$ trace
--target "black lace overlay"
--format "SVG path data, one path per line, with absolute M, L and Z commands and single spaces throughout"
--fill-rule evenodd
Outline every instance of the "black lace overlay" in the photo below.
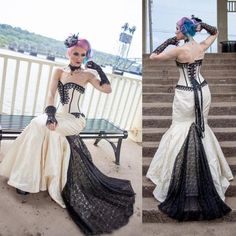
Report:
M 202 29 L 204 29 L 211 35 L 215 35 L 217 32 L 217 28 L 215 27 L 202 22 L 200 24 Z
M 179 42 L 176 37 L 173 37 L 168 39 L 155 49 L 152 53 L 160 54 L 161 53 L 170 45 L 174 45 L 177 46 Z
M 96 234 L 109 233 L 113 230 L 118 228 L 128 223 L 129 218 L 133 213 L 133 206 L 135 199 L 135 194 L 130 183 L 130 181 L 113 178 L 106 176 L 99 171 L 94 165 L 90 154 L 86 146 L 79 136 L 68 136 L 67 139 L 71 148 L 71 154 L 67 177 L 67 182 L 62 192 L 62 196 L 70 215 L 74 221 L 86 235 L 92 235 Z
M 159 209 L 171 217 L 180 221 L 195 220 L 209 220 L 221 217 L 230 212 L 231 210 L 223 201 L 218 194 L 215 188 L 201 138 L 199 137 L 197 125 L 193 123 L 190 128 L 189 132 L 183 145 L 175 161 L 168 192 L 166 199 L 159 205 Z
M 57 124 L 58 123 L 55 117 L 56 109 L 56 107 L 52 106 L 47 106 L 45 109 L 45 113 L 47 114 L 47 118 L 46 125 L 53 124 L 53 123 Z
M 60 100 L 63 105 L 68 104 L 70 100 L 69 93 L 69 89 L 74 89 L 78 91 L 83 94 L 85 90 L 85 88 L 79 85 L 72 82 L 67 82 L 69 83 L 64 84 L 60 81 L 58 81 L 58 91 L 60 96 Z

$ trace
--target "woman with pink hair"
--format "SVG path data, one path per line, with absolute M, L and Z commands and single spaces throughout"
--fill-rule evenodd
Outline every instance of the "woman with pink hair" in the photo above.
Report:
M 8 184 L 16 188 L 18 194 L 25 194 L 34 193 L 47 190 L 51 198 L 62 207 L 67 209 L 70 215 L 74 221 L 86 235 L 109 233 L 118 228 L 128 223 L 129 218 L 133 213 L 133 207 L 135 196 L 130 181 L 112 178 L 106 176 L 97 169 L 85 144 L 78 135 L 83 129 L 86 123 L 86 119 L 80 108 L 80 100 L 84 93 L 86 85 L 89 83 L 101 92 L 107 93 L 111 93 L 111 86 L 106 74 L 102 71 L 101 67 L 91 60 L 92 53 L 90 43 L 85 39 L 78 38 L 78 35 L 72 35 L 65 40 L 65 44 L 67 48 L 67 55 L 69 59 L 69 65 L 63 68 L 57 68 L 52 76 L 45 113 L 33 119 L 31 122 L 14 142 L 0 165 L 0 174 L 9 178 Z M 60 104 L 56 109 L 55 105 L 55 96 L 57 89 L 60 97 Z M 81 66 L 86 63 L 85 69 Z
M 162 44 L 154 50 L 149 59 L 159 61 L 163 61 L 171 59 L 175 60 L 180 74 L 178 82 L 176 86 L 174 99 L 172 109 L 172 125 L 163 136 L 153 159 L 147 172 L 147 176 L 156 186 L 153 193 L 156 199 L 160 202 L 159 209 L 173 218 L 181 221 L 188 220 L 208 220 L 221 217 L 232 210 L 224 203 L 226 190 L 229 185 L 229 181 L 233 179 L 232 173 L 215 136 L 211 129 L 207 123 L 207 118 L 211 102 L 211 94 L 207 82 L 200 73 L 200 70 L 204 57 L 206 51 L 217 38 L 218 32 L 216 28 L 204 23 L 193 15 L 192 18 L 184 17 L 177 22 L 176 28 L 175 37 L 168 39 Z M 193 36 L 204 28 L 210 35 L 203 41 L 199 43 L 194 40 Z M 174 45 L 179 47 L 172 48 L 168 51 L 164 51 L 168 45 Z M 184 40 L 185 44 L 182 46 L 178 46 L 180 40 Z

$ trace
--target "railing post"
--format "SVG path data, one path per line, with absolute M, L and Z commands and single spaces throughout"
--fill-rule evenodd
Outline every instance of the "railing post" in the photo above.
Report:
M 5 87 L 6 76 L 7 68 L 8 60 L 5 56 L 4 59 L 3 68 L 2 81 L 1 92 L 0 96 L 1 94 L 0 101 L 0 111 L 2 114 L 3 108 L 4 93 Z
M 7 103 L 7 110 L 10 110 L 10 114 L 18 114 L 25 115 L 31 111 L 31 115 L 36 115 L 42 112 L 41 105 L 46 105 L 48 89 L 49 89 L 50 80 L 52 76 L 54 66 L 64 66 L 64 64 L 59 64 L 52 62 L 45 61 L 24 57 L 9 55 L 2 55 L 1 53 L 0 58 L 4 58 L 0 62 L 4 64 L 1 66 L 3 69 L 2 74 L 0 94 L 0 111 L 4 112 Z M 141 92 L 140 88 L 141 80 L 110 74 L 108 74 L 112 87 L 112 94 L 102 94 L 99 92 L 95 91 L 94 87 L 91 87 L 91 94 L 81 95 L 81 107 L 87 106 L 87 116 L 92 116 L 92 118 L 96 118 L 98 116 L 109 120 L 121 127 L 122 126 L 127 129 L 132 127 L 138 104 L 141 102 Z M 6 78 L 12 75 L 7 75 L 8 71 L 14 72 L 13 68 L 15 68 L 15 72 L 13 75 L 13 88 L 10 87 L 10 83 L 6 83 Z M 20 109 L 16 108 L 18 92 L 19 86 L 21 86 L 22 94 L 22 98 L 20 98 Z M 33 88 L 29 85 L 31 84 L 35 87 L 35 94 L 28 90 Z M 10 96 L 6 96 L 6 89 L 10 91 Z M 36 82 L 31 80 L 36 77 Z M 26 75 L 22 77 L 22 71 Z M 24 78 L 24 82 L 19 78 Z M 22 91 L 22 82 L 24 86 Z M 85 96 L 87 100 L 83 100 Z M 126 126 L 129 122 L 129 127 Z M 37 108 L 40 104 L 40 108 Z

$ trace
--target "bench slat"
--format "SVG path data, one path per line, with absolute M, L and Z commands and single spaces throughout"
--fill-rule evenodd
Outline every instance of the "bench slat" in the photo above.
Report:
M 111 145 L 114 151 L 115 157 L 115 163 L 119 166 L 120 158 L 120 151 L 122 139 L 128 138 L 128 132 L 119 128 L 112 123 L 107 120 L 103 119 L 86 119 L 86 126 L 82 132 L 80 132 L 79 137 L 87 139 L 96 139 L 94 144 L 97 145 L 100 140 L 103 139 L 107 140 Z M 23 130 L 30 122 L 35 116 L 14 115 L 10 115 L 0 114 L 0 142 L 4 139 L 15 139 Z M 118 139 L 117 145 L 109 139 Z
M 0 115 L 0 123 L 2 131 L 2 134 L 17 134 L 21 133 L 23 129 L 27 126 L 34 117 L 35 116 L 31 116 L 11 115 Z M 103 133 L 106 134 L 115 134 L 126 135 L 127 131 L 121 129 L 110 122 L 104 119 L 87 119 L 86 122 L 86 126 L 82 132 L 79 134 L 96 134 L 98 135 Z

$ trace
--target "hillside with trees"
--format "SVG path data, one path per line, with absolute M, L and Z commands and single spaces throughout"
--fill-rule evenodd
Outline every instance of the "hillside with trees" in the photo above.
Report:
M 4 24 L 0 24 L 0 48 L 7 48 L 11 47 L 13 51 L 14 50 L 21 50 L 28 53 L 33 50 L 37 51 L 38 54 L 47 55 L 52 54 L 56 57 L 61 58 L 65 58 L 66 49 L 63 42 L 52 38 L 47 37 L 24 30 L 19 27 L 13 27 L 10 25 Z M 108 65 L 112 66 L 116 65 L 117 60 L 117 56 L 110 54 L 94 50 L 93 60 L 97 63 L 101 65 Z M 136 62 L 130 60 L 126 61 L 122 59 L 118 67 L 122 69 L 124 64 L 131 65 Z

